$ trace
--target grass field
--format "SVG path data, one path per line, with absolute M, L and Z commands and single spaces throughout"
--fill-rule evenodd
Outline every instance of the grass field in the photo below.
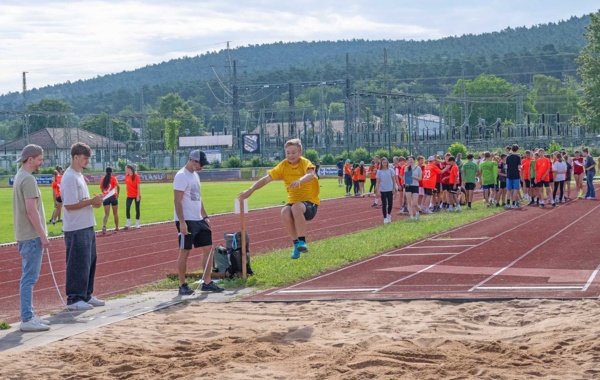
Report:
M 173 188 L 171 183 L 150 183 L 141 185 L 142 200 L 141 205 L 141 224 L 173 220 L 174 213 L 173 196 Z M 232 212 L 234 207 L 234 200 L 239 193 L 249 187 L 254 182 L 248 181 L 239 182 L 202 182 L 202 197 L 205 204 L 205 208 L 209 215 Z M 287 194 L 281 181 L 274 181 L 252 195 L 248 202 L 250 209 L 280 205 L 286 202 Z M 0 209 L 7 211 L 0 220 L 0 243 L 14 242 L 13 222 L 12 188 L 0 188 Z M 343 196 L 343 189 L 339 187 L 336 179 L 321 179 L 321 199 Z M 47 186 L 41 188 L 47 222 L 51 217 L 53 206 L 51 188 Z M 125 205 L 126 193 L 124 184 L 122 184 L 119 202 L 119 227 L 125 226 Z M 61 229 L 62 225 L 58 223 L 54 226 L 48 223 L 49 236 L 57 236 L 62 235 Z M 96 229 L 101 229 L 104 213 L 104 208 L 94 209 L 97 224 Z M 96 183 L 90 186 L 90 194 L 96 194 L 101 191 Z M 114 228 L 114 222 L 111 209 L 111 214 L 107 223 L 107 228 Z M 131 210 L 133 219 L 135 217 L 135 208 L 133 204 Z

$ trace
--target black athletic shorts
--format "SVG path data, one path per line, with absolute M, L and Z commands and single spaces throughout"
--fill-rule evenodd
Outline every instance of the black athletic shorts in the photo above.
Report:
M 211 246 L 212 244 L 212 235 L 211 228 L 205 220 L 199 221 L 186 221 L 187 226 L 188 230 L 188 234 L 184 237 L 183 246 L 181 241 L 182 235 L 178 233 L 178 242 L 180 249 L 191 250 L 192 246 L 196 248 L 200 247 Z M 180 222 L 176 220 L 175 224 L 178 232 L 180 232 Z
M 441 191 L 441 183 L 436 183 L 436 186 L 434 190 L 434 193 L 440 193 Z
M 405 192 L 407 193 L 418 194 L 419 192 L 419 187 L 417 186 L 408 185 L 410 186 L 405 186 Z
M 469 191 L 470 189 L 471 191 L 475 189 L 475 183 L 465 183 L 465 190 Z
M 59 197 L 56 197 L 56 202 L 58 203 L 62 203 L 62 199 L 61 196 L 57 196 Z
M 431 196 L 433 193 L 433 189 L 428 188 L 424 188 L 424 195 L 426 195 Z
M 118 205 L 118 201 L 116 196 L 114 195 L 112 195 L 112 196 L 108 198 L 103 201 L 103 205 L 106 206 L 110 205 L 114 206 Z
M 453 185 L 449 184 L 443 184 L 442 182 L 442 190 L 445 191 L 450 191 L 452 189 Z
M 525 188 L 529 188 L 533 187 L 531 185 L 531 181 L 529 179 L 525 179 L 524 182 L 524 186 Z
M 311 202 L 305 201 L 301 202 L 305 205 L 306 209 L 304 213 L 305 220 L 308 221 L 312 220 L 316 215 L 318 210 L 318 206 Z M 294 204 L 287 204 L 287 206 L 291 206 Z
M 541 181 L 535 184 L 535 186 L 539 188 L 546 187 L 546 188 L 550 187 L 550 182 L 548 181 Z
M 501 189 L 505 189 L 507 187 L 507 183 L 505 182 L 500 181 L 499 184 L 499 188 Z

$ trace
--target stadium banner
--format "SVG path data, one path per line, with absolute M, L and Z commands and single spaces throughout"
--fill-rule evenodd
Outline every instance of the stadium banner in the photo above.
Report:
M 52 175 L 41 175 L 35 177 L 38 185 L 50 185 L 52 182 Z M 9 180 L 9 185 L 12 186 L 14 185 L 14 177 L 10 177 Z
M 337 177 L 338 170 L 337 167 L 320 167 L 318 173 L 320 177 L 325 176 L 333 176 Z
M 260 153 L 260 135 L 258 134 L 244 134 L 242 135 L 243 141 L 243 152 L 246 153 Z
M 225 146 L 229 147 L 233 146 L 233 135 L 209 135 L 205 136 L 193 136 L 179 137 L 179 147 L 198 147 L 202 150 L 202 147 L 217 146 Z

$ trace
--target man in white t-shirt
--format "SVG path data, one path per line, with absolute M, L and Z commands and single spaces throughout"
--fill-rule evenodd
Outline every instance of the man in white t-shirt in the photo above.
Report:
M 91 199 L 86 181 L 82 173 L 89 163 L 91 155 L 91 147 L 79 141 L 71 146 L 71 153 L 72 161 L 70 166 L 64 173 L 61 184 L 61 195 L 63 202 L 63 228 L 66 251 L 66 281 L 67 309 L 72 310 L 89 310 L 95 307 L 104 306 L 105 302 L 93 296 L 96 266 L 96 238 L 94 228 L 96 224 L 93 209 L 101 207 L 103 202 L 103 195 L 97 195 Z
M 200 290 L 211 292 L 219 292 L 224 291 L 211 280 L 211 269 L 207 266 L 212 247 L 212 235 L 210 223 L 202 201 L 200 179 L 197 171 L 202 170 L 204 166 L 209 165 L 205 153 L 199 150 L 194 150 L 190 154 L 188 163 L 176 173 L 173 184 L 174 188 L 175 222 L 179 235 L 179 255 L 178 259 L 179 295 L 190 295 L 194 293 L 189 287 L 185 279 L 187 268 L 187 259 L 193 246 L 202 250 L 202 266 L 205 271 L 203 275 L 204 281 Z

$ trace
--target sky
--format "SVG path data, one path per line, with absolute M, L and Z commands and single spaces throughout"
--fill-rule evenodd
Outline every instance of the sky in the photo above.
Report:
M 225 49 L 228 41 L 231 47 L 278 42 L 361 39 L 422 40 L 498 31 L 510 27 L 529 26 L 558 21 L 598 11 L 600 6 L 597 0 L 486 0 L 422 0 L 416 1 L 394 0 L 320 0 L 277 1 L 273 0 L 136 0 L 91 0 L 81 1 L 3 0 L 0 4 L 0 94 L 22 91 L 22 73 L 26 71 L 28 89 L 130 70 L 184 56 L 190 56 Z

